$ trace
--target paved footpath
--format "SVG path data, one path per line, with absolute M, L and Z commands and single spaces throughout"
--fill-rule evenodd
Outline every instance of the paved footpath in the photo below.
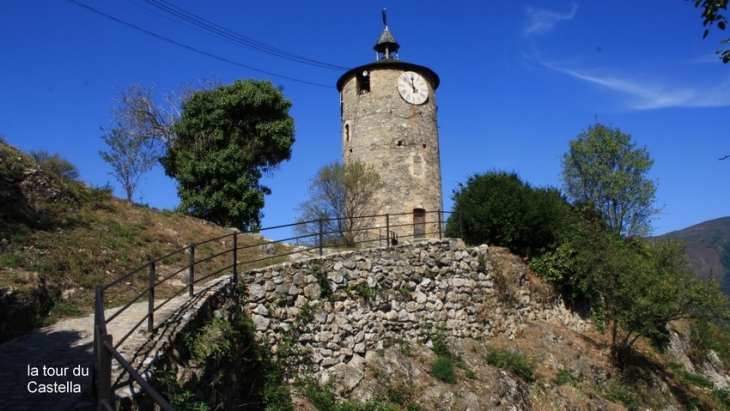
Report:
M 65 410 L 94 410 L 94 404 L 91 391 L 93 326 L 94 320 L 91 316 L 66 320 L 17 338 L 0 345 L 0 410 L 6 411 Z M 173 313 L 184 311 L 193 304 L 197 304 L 210 292 L 209 283 L 191 299 L 185 295 L 174 298 L 155 313 L 155 328 L 174 320 L 167 321 Z M 116 341 L 127 333 L 147 312 L 147 302 L 132 305 L 108 326 L 108 331 Z M 158 331 L 153 338 L 137 329 L 118 350 L 129 360 L 129 353 L 137 353 L 142 344 L 152 339 L 164 340 Z M 107 319 L 116 309 L 105 311 Z M 145 362 L 144 354 L 138 362 Z M 140 328 L 146 328 L 145 321 Z M 165 330 L 175 327 L 161 327 Z

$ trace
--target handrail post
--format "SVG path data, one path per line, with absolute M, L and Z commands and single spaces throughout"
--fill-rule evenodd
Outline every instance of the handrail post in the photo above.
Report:
M 386 247 L 389 247 L 391 242 L 390 235 L 389 219 L 389 215 L 387 212 L 385 216 L 386 218 Z
M 459 225 L 459 236 L 462 240 L 464 238 L 463 233 L 463 227 L 462 214 L 460 213 L 458 213 Z
M 323 254 L 323 221 L 321 217 L 318 221 L 319 223 L 319 256 L 321 257 Z
M 439 238 L 441 241 L 442 237 L 442 210 L 438 210 L 437 212 L 438 224 L 438 228 Z
M 233 284 L 236 285 L 238 281 L 237 264 L 237 238 L 238 232 L 234 232 L 233 237 L 232 254 L 233 254 L 232 281 Z
M 93 345 L 93 359 L 92 382 L 92 392 L 99 398 L 99 387 L 97 381 L 99 374 L 100 363 L 99 359 L 101 343 L 100 335 L 101 333 L 101 319 L 98 310 L 100 306 L 103 308 L 103 302 L 101 301 L 103 294 L 103 285 L 97 285 L 95 292 L 95 306 Z
M 112 356 L 108 349 L 104 343 L 108 341 L 111 346 L 112 340 L 112 335 L 101 335 L 101 330 L 99 326 L 95 331 L 99 340 L 98 355 L 99 370 L 98 375 L 98 410 L 105 410 L 104 403 L 111 404 L 111 380 L 112 376 L 111 367 Z
M 194 276 L 195 272 L 194 268 L 195 262 L 195 244 L 190 242 L 189 247 L 189 276 L 188 281 L 189 297 L 193 297 L 194 293 Z
M 149 264 L 149 282 L 148 297 L 148 322 L 147 331 L 152 333 L 154 328 L 154 315 L 155 283 L 155 263 L 152 259 Z

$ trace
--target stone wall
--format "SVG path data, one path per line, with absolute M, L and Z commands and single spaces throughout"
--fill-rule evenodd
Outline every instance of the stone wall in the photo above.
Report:
M 434 240 L 419 243 L 336 254 L 245 272 L 242 282 L 248 285 L 248 295 L 244 297 L 244 307 L 252 315 L 257 332 L 274 345 L 298 325 L 299 343 L 310 350 L 314 362 L 324 369 L 362 357 L 370 350 L 379 350 L 386 344 L 400 340 L 428 340 L 428 335 L 438 330 L 449 337 L 486 339 L 498 334 L 506 334 L 512 337 L 526 327 L 526 320 L 541 319 L 559 321 L 579 332 L 587 330 L 589 324 L 570 312 L 549 292 L 541 292 L 531 279 L 523 262 L 503 249 L 485 247 L 467 248 L 461 240 Z M 302 309 L 311 314 L 297 325 L 296 319 L 301 318 Z M 328 295 L 326 283 L 333 291 Z

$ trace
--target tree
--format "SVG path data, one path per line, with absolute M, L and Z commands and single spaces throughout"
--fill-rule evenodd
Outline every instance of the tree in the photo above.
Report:
M 159 159 L 159 155 L 149 139 L 142 139 L 128 133 L 122 128 L 113 128 L 109 133 L 102 136 L 102 138 L 109 147 L 109 151 L 99 151 L 99 155 L 108 163 L 112 166 L 113 170 L 112 174 L 123 187 L 125 191 L 127 200 L 133 203 L 133 196 L 142 175 L 152 169 Z
M 533 188 L 513 172 L 494 171 L 470 176 L 465 184 L 460 184 L 453 194 L 454 210 L 447 223 L 446 236 L 457 237 L 461 234 L 463 240 L 469 244 L 478 244 L 487 243 L 500 246 L 508 247 L 514 252 L 524 255 L 534 254 L 556 241 L 564 216 L 568 211 L 568 204 L 555 189 Z
M 666 326 L 669 321 L 686 318 L 726 319 L 730 310 L 728 299 L 713 279 L 700 281 L 688 266 L 683 247 L 679 244 L 669 241 L 650 244 L 641 239 L 621 237 L 615 233 L 607 232 L 601 229 L 603 224 L 600 219 L 581 218 L 573 219 L 571 229 L 556 249 L 531 260 L 530 267 L 541 277 L 552 280 L 561 290 L 567 301 L 574 305 L 587 304 L 592 310 L 597 326 L 608 332 L 613 359 L 620 365 L 624 365 L 625 356 L 639 338 L 644 337 L 660 343 L 666 336 Z
M 356 244 L 358 239 L 367 235 L 365 231 L 372 226 L 372 219 L 366 217 L 374 214 L 377 204 L 377 193 L 383 189 L 386 185 L 372 166 L 359 162 L 349 163 L 343 166 L 336 161 L 319 169 L 314 178 L 310 180 L 308 200 L 298 205 L 297 209 L 300 214 L 295 231 L 300 235 L 312 236 L 320 232 L 319 220 L 322 220 L 322 230 L 325 242 L 329 244 L 341 244 L 352 246 Z
M 703 39 L 707 37 L 709 33 L 709 26 L 715 25 L 721 30 L 725 30 L 727 23 L 727 17 L 721 13 L 721 10 L 727 11 L 728 0 L 691 0 L 696 8 L 702 9 L 702 13 L 703 25 L 705 28 L 703 35 Z M 730 50 L 726 49 L 727 50 L 719 50 L 716 52 L 724 63 L 730 62 Z M 721 44 L 725 44 L 730 43 L 730 38 L 721 41 Z
M 291 103 L 269 81 L 237 80 L 233 84 L 195 92 L 183 103 L 181 118 L 173 125 L 175 136 L 165 154 L 160 160 L 167 175 L 177 180 L 178 194 L 181 200 L 179 209 L 188 214 L 226 226 L 231 226 L 246 230 L 258 227 L 262 216 L 261 210 L 264 205 L 264 195 L 272 193 L 270 189 L 259 182 L 260 178 L 276 169 L 279 163 L 290 158 L 292 145 L 294 141 L 294 121 L 288 114 Z
M 155 103 L 155 92 L 153 87 L 137 84 L 133 84 L 125 88 L 117 89 L 118 95 L 115 106 L 111 110 L 113 119 L 117 129 L 127 135 L 129 140 L 133 138 L 139 140 L 144 144 L 158 147 L 161 155 L 165 148 L 170 146 L 175 137 L 175 133 L 173 129 L 174 122 L 179 119 L 179 107 L 181 103 L 172 95 L 166 96 L 167 108 Z
M 651 226 L 651 217 L 659 211 L 653 207 L 656 190 L 655 182 L 646 177 L 653 163 L 646 148 L 635 148 L 636 144 L 631 141 L 631 136 L 623 133 L 618 129 L 595 123 L 571 141 L 569 151 L 562 156 L 562 178 L 564 190 L 569 200 L 576 204 L 588 204 L 604 219 L 608 231 L 627 236 L 642 236 L 649 233 Z
M 215 89 L 221 86 L 220 82 L 215 79 L 203 79 L 195 83 L 182 84 L 177 92 L 170 92 L 163 95 L 164 104 L 159 104 L 156 100 L 154 86 L 135 84 L 117 90 L 118 95 L 111 111 L 114 124 L 131 138 L 137 138 L 143 144 L 157 149 L 161 157 L 176 137 L 174 125 L 180 118 L 182 104 L 198 91 Z
M 165 104 L 157 104 L 154 87 L 138 84 L 134 84 L 117 90 L 118 95 L 111 110 L 113 128 L 109 134 L 101 137 L 110 146 L 111 151 L 99 153 L 114 169 L 113 175 L 124 187 L 128 200 L 131 201 L 140 177 L 152 168 L 157 159 L 163 156 L 176 138 L 174 123 L 180 119 L 181 104 L 197 91 L 210 89 L 220 85 L 217 80 L 202 80 L 197 87 L 193 84 L 183 84 L 178 92 L 167 93 L 164 97 Z
M 32 150 L 27 154 L 35 161 L 50 172 L 68 181 L 79 181 L 80 175 L 78 168 L 68 160 L 60 156 L 58 153 L 52 154 L 46 150 Z

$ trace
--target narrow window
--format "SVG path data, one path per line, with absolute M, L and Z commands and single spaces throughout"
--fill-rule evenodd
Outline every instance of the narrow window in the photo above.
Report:
M 345 127 L 345 143 L 349 143 L 350 141 L 350 128 L 349 124 L 346 124 Z
M 366 70 L 357 75 L 357 88 L 358 94 L 361 94 L 370 92 L 370 83 L 369 72 Z

